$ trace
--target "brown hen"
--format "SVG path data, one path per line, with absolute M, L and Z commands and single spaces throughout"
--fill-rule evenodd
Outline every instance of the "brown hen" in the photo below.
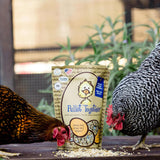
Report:
M 61 146 L 62 145 L 67 141 L 70 139 L 70 132 L 68 127 L 59 120 L 55 118 L 49 116 L 37 110 L 29 104 L 21 97 L 7 87 L 3 86 L 0 85 L 0 144 L 17 143 L 29 143 L 45 141 L 52 141 L 57 140 L 57 145 Z M 0 155 L 5 157 L 5 155 Z

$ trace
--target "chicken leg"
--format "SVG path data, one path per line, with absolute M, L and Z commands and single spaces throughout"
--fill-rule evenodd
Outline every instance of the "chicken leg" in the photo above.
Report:
M 11 153 L 3 151 L 0 151 L 0 157 L 3 158 L 8 158 L 14 156 L 19 156 L 21 154 L 19 153 Z
M 160 147 L 160 144 L 153 144 L 149 145 L 145 144 L 145 142 L 147 134 L 142 135 L 141 137 L 135 145 L 131 146 L 122 146 L 122 148 L 132 148 L 133 151 L 141 148 L 144 149 L 148 149 L 146 150 L 150 151 L 150 148 Z

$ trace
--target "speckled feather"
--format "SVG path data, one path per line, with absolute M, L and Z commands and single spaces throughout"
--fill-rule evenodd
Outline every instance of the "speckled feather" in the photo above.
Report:
M 8 88 L 0 85 L 0 144 L 11 143 L 22 143 L 27 142 L 25 143 L 38 142 L 48 140 L 53 140 L 52 133 L 53 126 L 54 127 L 61 126 L 65 126 L 60 121 L 56 119 L 42 113 L 37 110 L 29 104 L 21 97 Z
M 156 128 L 160 126 L 160 42 L 156 47 L 150 54 L 142 63 L 140 67 L 137 71 L 130 74 L 121 80 L 119 84 L 115 89 L 113 93 L 112 103 L 113 107 L 113 114 L 116 115 L 120 112 L 125 114 L 125 120 L 123 124 L 123 128 L 122 132 L 125 134 L 133 136 L 138 135 L 146 134 Z

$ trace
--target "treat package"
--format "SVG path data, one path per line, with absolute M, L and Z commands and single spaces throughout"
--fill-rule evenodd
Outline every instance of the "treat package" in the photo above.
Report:
M 109 70 L 105 66 L 97 65 L 73 65 L 69 66 L 56 66 L 52 67 L 52 81 L 53 95 L 55 115 L 56 118 L 62 121 L 67 125 L 68 125 L 70 129 L 71 135 L 70 143 L 65 143 L 65 145 L 57 148 L 60 149 L 64 149 L 69 150 L 83 147 L 88 148 L 96 148 L 100 149 L 102 145 L 102 136 L 104 121 L 106 106 L 108 86 L 109 74 Z

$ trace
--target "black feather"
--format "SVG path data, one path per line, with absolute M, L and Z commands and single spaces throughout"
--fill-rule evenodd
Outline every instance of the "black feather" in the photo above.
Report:
M 150 54 L 142 63 L 140 67 L 137 71 L 130 74 L 121 80 L 119 84 L 115 89 L 113 93 L 112 103 L 113 107 L 113 114 L 116 115 L 122 111 L 125 115 L 125 120 L 123 124 L 123 128 L 122 132 L 125 134 L 133 136 L 138 135 L 146 134 L 156 128 L 160 126 L 160 42 L 156 47 Z

